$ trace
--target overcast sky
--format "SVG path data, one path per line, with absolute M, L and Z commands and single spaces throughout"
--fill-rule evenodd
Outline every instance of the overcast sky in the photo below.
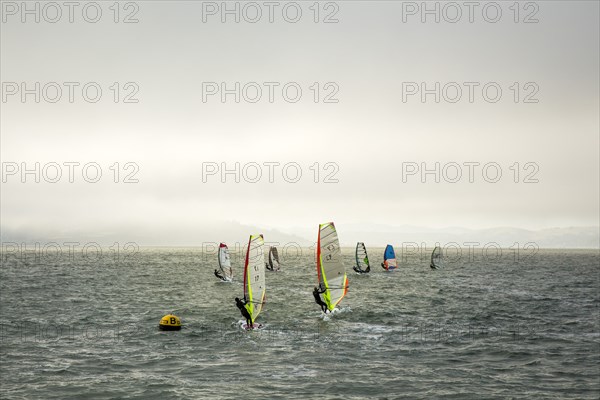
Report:
M 139 227 L 165 233 L 183 225 L 204 233 L 224 220 L 284 231 L 296 226 L 315 228 L 323 222 L 479 228 L 509 226 L 531 229 L 599 225 L 599 3 L 595 1 L 546 1 L 522 3 L 517 12 L 511 2 L 500 2 L 501 17 L 496 6 L 484 1 L 471 10 L 439 4 L 440 22 L 431 14 L 421 14 L 421 2 L 321 2 L 278 2 L 269 23 L 269 6 L 248 7 L 239 2 L 240 23 L 233 14 L 221 14 L 221 2 L 144 1 L 120 8 L 118 17 L 110 2 L 99 2 L 102 17 L 94 24 L 95 8 L 80 2 L 69 23 L 69 9 L 40 9 L 40 23 L 21 11 L 21 2 L 3 2 L 1 34 L 1 156 L 3 169 L 1 216 L 3 229 L 34 231 L 38 229 L 66 232 L 112 232 Z M 87 183 L 82 176 L 82 165 L 97 162 L 103 173 L 98 183 Z M 22 162 L 31 169 L 40 162 L 40 184 L 31 173 L 21 182 Z M 239 104 L 232 93 L 221 99 L 221 83 L 234 92 L 236 82 L 240 83 Z M 221 167 L 233 168 L 240 162 L 239 184 L 234 173 L 221 177 Z M 439 184 L 432 173 L 421 177 L 421 167 L 432 169 L 440 162 Z M 79 162 L 71 184 L 65 162 Z M 35 83 L 40 81 L 39 104 L 32 93 L 23 95 L 22 88 L 35 91 Z M 62 179 L 52 184 L 55 163 L 62 166 Z M 262 178 L 255 184 L 256 164 L 261 166 Z M 94 104 L 95 87 L 101 87 L 102 97 Z M 119 183 L 115 183 L 115 162 L 119 162 Z M 421 88 L 433 89 L 422 101 Z M 56 103 L 56 85 L 61 87 L 62 96 Z M 138 183 L 123 183 L 129 173 Z M 138 23 L 122 23 L 126 15 Z M 73 102 L 69 102 L 69 84 L 73 89 Z M 258 86 L 263 94 L 255 103 Z M 93 167 L 85 177 L 94 179 Z M 303 93 L 295 102 L 298 86 Z M 81 90 L 89 82 L 87 96 Z M 456 179 L 457 166 L 463 175 Z

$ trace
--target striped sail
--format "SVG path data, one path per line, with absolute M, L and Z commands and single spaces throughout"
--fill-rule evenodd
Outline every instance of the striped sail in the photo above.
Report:
M 218 254 L 219 267 L 220 267 L 223 277 L 227 280 L 232 280 L 233 276 L 233 272 L 231 266 L 229 251 L 227 245 L 224 243 L 220 243 Z
M 264 253 L 264 240 L 262 235 L 251 235 L 246 254 L 244 276 L 244 296 L 247 302 L 246 307 L 252 319 L 253 324 L 264 306 L 266 291 Z
M 385 249 L 384 254 L 384 268 L 387 270 L 392 270 L 396 268 L 397 268 L 397 266 L 394 249 L 393 246 L 388 244 Z
M 320 290 L 323 291 L 323 300 L 327 304 L 329 311 L 333 310 L 346 294 L 348 289 L 348 283 L 341 256 L 341 251 L 337 234 L 335 227 L 333 223 L 320 224 L 317 248 L 317 271 Z
M 355 256 L 357 268 L 362 272 L 369 272 L 370 270 L 369 262 L 366 248 L 363 242 L 358 242 L 356 246 Z
M 271 246 L 269 250 L 268 262 L 271 269 L 276 271 L 280 269 L 280 265 L 277 248 L 275 246 Z
M 442 252 L 440 246 L 436 246 L 433 251 L 431 255 L 431 259 L 430 266 L 431 268 L 438 269 L 443 267 L 442 256 Z

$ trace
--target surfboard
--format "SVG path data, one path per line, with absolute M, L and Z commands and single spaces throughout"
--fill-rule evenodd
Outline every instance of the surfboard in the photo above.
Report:
M 265 326 L 264 325 L 259 323 L 255 323 L 250 327 L 249 328 L 246 322 L 243 322 L 241 325 L 242 329 L 247 330 L 245 331 L 261 329 Z
M 322 293 L 322 297 L 327 306 L 329 311 L 332 311 L 339 303 L 347 293 L 348 289 L 348 282 L 342 259 L 338 236 L 333 222 L 320 224 L 319 229 L 316 260 L 318 281 L 319 288 Z
M 397 264 L 394 250 L 393 246 L 388 244 L 385 249 L 384 254 L 384 262 L 383 262 L 385 270 L 393 270 L 397 268 Z

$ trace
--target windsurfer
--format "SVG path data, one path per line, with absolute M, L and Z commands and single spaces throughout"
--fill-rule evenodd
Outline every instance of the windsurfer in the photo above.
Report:
M 244 298 L 244 300 L 240 300 L 240 299 L 236 297 L 235 300 L 236 301 L 236 305 L 240 311 L 242 315 L 246 320 L 246 324 L 248 329 L 251 329 L 253 325 L 251 316 L 250 315 L 246 307 L 247 302 Z
M 322 301 L 320 294 L 325 292 L 325 290 L 321 291 L 320 291 L 316 286 L 313 291 L 313 295 L 315 299 L 315 301 L 321 308 L 324 313 L 326 313 L 328 309 L 328 307 L 326 303 Z
M 226 280 L 225 279 L 215 268 L 214 272 L 215 276 L 220 279 L 222 280 Z

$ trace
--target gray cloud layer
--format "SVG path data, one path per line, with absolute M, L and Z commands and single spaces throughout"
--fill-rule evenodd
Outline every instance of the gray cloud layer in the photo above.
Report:
M 409 15 L 411 2 L 338 2 L 337 23 L 315 23 L 312 2 L 300 3 L 303 18 L 291 24 L 275 11 L 273 24 L 264 17 L 257 23 L 220 22 L 220 14 L 203 16 L 202 2 L 139 2 L 134 24 L 114 23 L 110 3 L 101 3 L 103 15 L 99 23 L 88 23 L 76 11 L 75 22 L 34 23 L 4 9 L 1 30 L 1 78 L 3 85 L 0 156 L 3 162 L 32 163 L 97 162 L 104 173 L 99 183 L 88 183 L 76 174 L 74 183 L 31 182 L 21 183 L 18 174 L 5 177 L 0 197 L 3 229 L 48 232 L 112 232 L 118 236 L 138 227 L 154 231 L 153 242 L 175 243 L 160 234 L 181 226 L 214 227 L 225 221 L 284 230 L 294 226 L 313 229 L 319 222 L 405 224 L 434 227 L 459 226 L 478 228 L 507 225 L 533 229 L 580 225 L 599 225 L 599 39 L 598 2 L 536 2 L 539 10 L 521 8 L 516 24 L 512 2 L 500 3 L 503 15 L 497 23 L 487 22 L 480 12 L 488 3 L 481 3 L 468 23 L 466 7 L 458 24 L 445 21 L 455 14 L 442 14 L 440 23 L 420 21 L 421 14 Z M 56 103 L 6 95 L 7 82 L 48 83 L 79 82 L 73 104 L 64 97 Z M 254 161 L 263 167 L 260 183 L 234 182 L 231 174 L 223 184 L 218 174 L 202 178 L 205 162 L 245 165 Z M 256 103 L 213 95 L 203 102 L 203 83 L 259 83 L 264 96 Z M 456 81 L 464 95 L 455 104 L 428 94 L 424 104 L 418 94 L 402 100 L 406 82 L 426 83 L 428 88 Z M 440 162 L 441 183 L 436 183 L 432 175 L 402 177 L 403 162 L 431 168 Z M 87 82 L 97 82 L 104 92 L 97 104 L 83 101 L 80 88 Z M 302 88 L 302 98 L 294 104 L 283 100 L 280 87 L 294 81 Z M 491 81 L 502 89 L 502 98 L 496 103 L 485 101 L 480 88 Z M 497 163 L 503 175 L 497 183 L 488 182 L 479 169 L 486 163 Z M 293 161 L 301 167 L 302 177 L 298 183 L 288 183 L 295 175 L 282 176 L 280 167 Z M 121 183 L 131 169 L 124 169 L 125 162 L 136 162 L 138 183 Z M 452 162 L 462 167 L 463 178 L 452 184 L 442 174 L 452 172 Z M 136 103 L 123 103 L 128 81 L 137 84 Z M 280 162 L 272 183 L 268 183 L 266 162 Z M 472 184 L 468 181 L 465 162 L 479 162 Z M 269 103 L 266 82 L 278 82 L 274 102 Z M 467 100 L 468 87 L 463 82 L 477 82 L 472 103 Z M 120 183 L 114 183 L 114 162 L 120 162 Z M 113 102 L 113 82 L 119 82 L 119 102 Z M 537 103 L 522 103 L 526 96 L 536 91 Z M 319 21 L 336 9 L 320 7 Z M 336 103 L 322 102 L 337 87 Z M 313 83 L 318 81 L 319 101 L 315 104 Z M 514 102 L 514 82 L 519 86 L 519 102 Z M 523 183 L 530 172 L 538 183 Z M 529 14 L 539 23 L 522 23 Z M 120 19 L 134 10 L 121 8 Z M 330 173 L 337 183 L 323 183 Z M 314 182 L 317 161 L 319 183 Z

